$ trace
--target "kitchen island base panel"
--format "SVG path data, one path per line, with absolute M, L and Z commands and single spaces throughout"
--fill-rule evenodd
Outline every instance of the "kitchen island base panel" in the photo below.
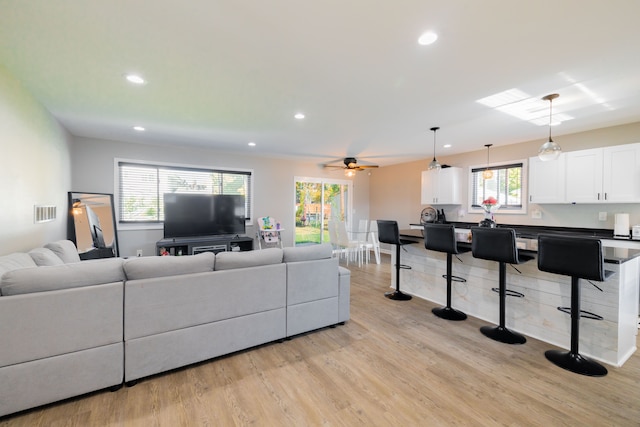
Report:
M 602 291 L 585 281 L 582 288 L 581 303 L 582 308 L 602 316 L 604 320 L 600 321 L 585 319 L 581 324 L 580 348 L 582 354 L 595 360 L 614 366 L 621 366 L 636 350 L 636 339 L 638 331 L 638 283 L 640 258 L 635 258 L 621 264 L 605 263 L 606 269 L 615 271 L 615 275 L 605 282 L 597 284 Z M 512 330 L 566 350 L 570 339 L 571 320 L 569 316 L 558 310 L 558 306 L 570 306 L 570 277 L 538 271 L 536 260 L 517 265 L 519 272 L 507 265 L 507 281 L 509 288 L 525 294 L 527 298 L 511 298 L 506 315 L 506 323 Z M 498 263 L 479 259 L 467 253 L 454 260 L 456 273 L 468 279 L 466 283 L 454 282 L 452 287 L 456 308 L 469 315 L 498 326 L 498 302 L 492 289 L 498 278 Z M 407 252 L 402 253 L 402 262 L 413 268 L 401 271 L 403 292 L 441 305 L 446 305 L 446 289 L 441 285 L 442 275 L 446 273 L 446 254 L 426 250 L 423 245 L 405 245 Z M 395 284 L 395 273 L 392 269 L 391 283 Z M 396 262 L 392 251 L 392 265 Z

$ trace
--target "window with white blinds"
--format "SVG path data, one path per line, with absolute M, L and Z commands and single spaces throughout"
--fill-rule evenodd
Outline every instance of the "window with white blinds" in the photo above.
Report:
M 472 200 L 471 205 L 472 208 L 481 208 L 482 202 L 490 197 L 495 198 L 500 205 L 499 211 L 520 211 L 523 207 L 523 168 L 524 163 L 514 163 L 487 167 L 477 167 L 471 169 Z M 490 178 L 484 178 L 483 173 L 487 170 L 493 171 Z
M 124 223 L 161 223 L 164 219 L 163 205 L 165 193 L 192 193 L 238 195 L 245 195 L 245 204 L 246 220 L 250 222 L 252 214 L 252 171 L 210 169 L 148 164 L 122 161 L 118 163 L 119 189 L 119 222 Z

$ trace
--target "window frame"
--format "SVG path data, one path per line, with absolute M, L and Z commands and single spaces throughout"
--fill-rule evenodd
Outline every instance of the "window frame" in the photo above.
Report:
M 528 197 L 528 159 L 519 159 L 515 160 L 468 166 L 468 206 L 467 211 L 471 214 L 482 214 L 485 212 L 482 207 L 478 205 L 474 205 L 474 170 L 479 170 L 475 173 L 482 173 L 487 167 L 492 170 L 500 170 L 505 169 L 509 166 L 521 164 L 521 206 L 518 208 L 499 208 L 497 213 L 510 215 L 514 214 L 519 215 L 526 215 L 528 207 L 527 205 Z
M 120 199 L 121 199 L 120 188 L 120 164 L 140 165 L 142 167 L 155 167 L 157 168 L 190 170 L 208 172 L 226 172 L 231 173 L 235 172 L 245 175 L 249 175 L 248 191 L 248 200 L 249 217 L 245 222 L 247 226 L 253 226 L 254 220 L 253 216 L 254 208 L 254 186 L 255 174 L 253 169 L 209 166 L 168 162 L 149 161 L 133 159 L 119 158 L 114 158 L 114 200 L 117 220 L 119 229 L 128 230 L 159 229 L 163 229 L 164 225 L 163 220 L 149 221 L 122 221 Z

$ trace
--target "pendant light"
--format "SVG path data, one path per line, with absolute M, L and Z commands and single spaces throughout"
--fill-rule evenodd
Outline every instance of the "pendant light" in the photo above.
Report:
M 552 113 L 552 101 L 560 96 L 557 94 L 550 94 L 542 98 L 542 100 L 549 101 L 550 105 L 549 122 L 549 137 L 548 141 L 543 144 L 540 148 L 538 153 L 538 157 L 543 161 L 548 161 L 557 159 L 561 153 L 562 150 L 560 146 L 552 140 L 551 135 Z
M 493 178 L 493 172 L 489 167 L 489 150 L 492 145 L 493 144 L 486 144 L 485 147 L 487 147 L 487 166 L 482 175 L 485 180 L 487 180 Z
M 436 143 L 436 131 L 440 128 L 438 127 L 433 127 L 429 129 L 434 132 L 434 145 L 433 143 L 434 148 L 434 155 L 433 160 L 429 163 L 428 170 L 432 170 L 436 169 L 437 170 L 441 169 L 441 165 L 436 159 L 435 151 Z

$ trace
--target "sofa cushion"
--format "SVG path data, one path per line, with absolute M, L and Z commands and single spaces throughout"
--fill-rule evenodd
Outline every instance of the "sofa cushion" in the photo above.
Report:
M 332 256 L 332 246 L 328 243 L 317 245 L 302 246 L 294 247 L 284 247 L 284 262 L 295 262 L 331 258 Z
M 209 272 L 214 270 L 215 256 L 212 252 L 204 252 L 196 255 L 182 256 L 167 256 L 139 257 L 127 259 L 124 264 L 124 270 L 128 280 L 145 279 L 158 277 L 173 276 L 194 273 Z
M 22 268 L 36 267 L 37 265 L 31 257 L 26 253 L 13 253 L 8 255 L 0 257 L 0 278 L 6 272 Z
M 252 251 L 230 252 L 219 252 L 216 256 L 215 270 L 226 270 L 282 263 L 283 257 L 283 250 L 280 248 L 268 248 L 266 249 Z
M 5 296 L 72 288 L 124 281 L 123 258 L 108 258 L 54 266 L 48 266 L 18 269 L 7 272 L 3 275 L 0 284 L 0 292 Z
M 65 263 L 51 250 L 43 247 L 44 248 L 38 248 L 31 250 L 28 254 L 33 260 L 37 266 L 48 266 L 61 265 Z
M 53 251 L 64 263 L 75 263 L 81 261 L 76 247 L 74 243 L 68 240 L 62 240 L 58 241 L 45 244 L 44 247 L 49 249 Z

